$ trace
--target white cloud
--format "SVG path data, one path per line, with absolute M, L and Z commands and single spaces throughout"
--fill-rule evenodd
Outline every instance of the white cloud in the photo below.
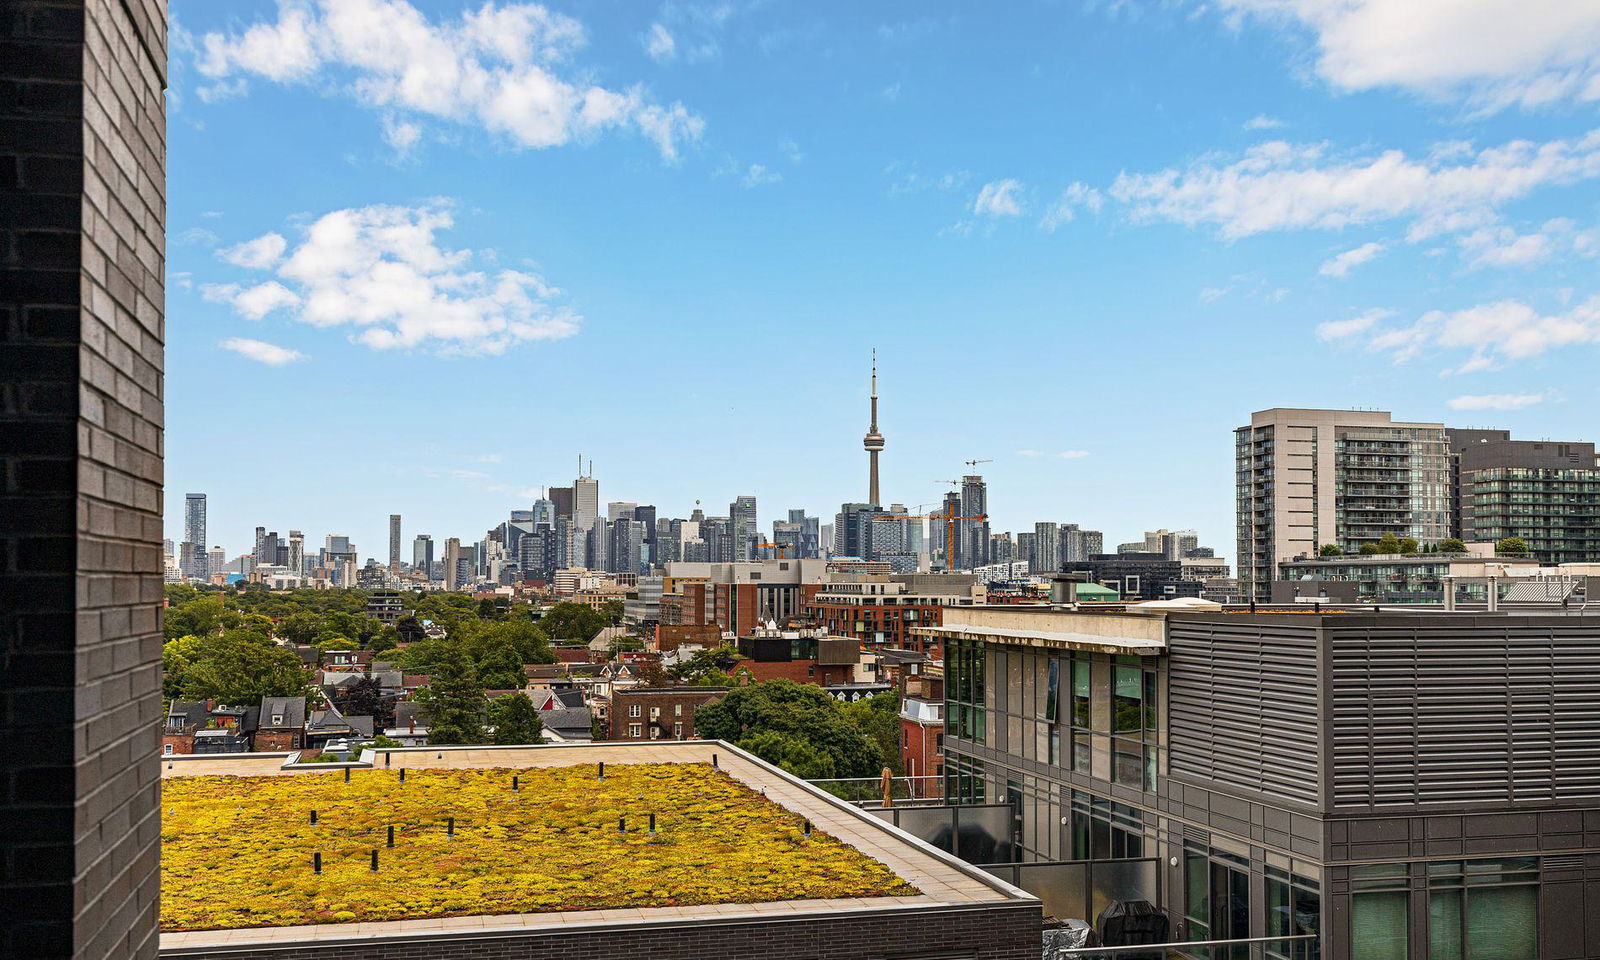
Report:
M 799 164 L 804 161 L 805 155 L 794 140 L 786 138 L 779 142 L 779 149 L 791 163 Z
M 1368 242 L 1357 247 L 1340 253 L 1321 264 L 1318 271 L 1320 275 L 1338 278 L 1344 278 L 1355 267 L 1371 261 L 1384 250 L 1383 244 L 1376 242 Z
M 653 142 L 664 159 L 675 160 L 682 145 L 698 139 L 705 124 L 680 103 L 658 106 L 637 86 L 617 90 L 590 84 L 565 62 L 585 41 L 582 27 L 576 20 L 534 3 L 487 4 L 452 21 L 433 21 L 405 0 L 316 0 L 312 2 L 280 2 L 277 21 L 257 23 L 240 33 L 209 32 L 198 39 L 197 70 L 215 83 L 255 76 L 277 83 L 339 89 L 384 115 L 388 141 L 416 142 L 403 119 L 386 119 L 402 114 L 479 127 L 524 148 L 541 149 L 591 139 L 608 130 L 631 128 Z
M 1262 114 L 1251 118 L 1242 125 L 1242 129 L 1248 131 L 1264 130 L 1281 128 L 1285 125 L 1282 120 Z
M 1065 450 L 1056 454 L 1057 458 L 1068 459 L 1080 459 L 1090 456 L 1090 452 L 1083 450 Z
M 270 232 L 250 241 L 218 250 L 217 255 L 226 262 L 243 267 L 255 269 L 264 269 L 275 265 L 281 258 L 287 246 L 285 238 L 275 232 Z
M 1307 28 L 1315 35 L 1318 48 L 1316 72 L 1338 90 L 1353 91 L 1392 87 L 1415 91 L 1434 99 L 1463 101 L 1485 111 L 1515 104 L 1530 106 L 1570 99 L 1585 101 L 1600 100 L 1600 5 L 1588 0 L 1220 0 L 1221 8 L 1235 15 L 1254 15 Z
M 278 309 L 291 309 L 300 305 L 300 297 L 282 284 L 274 280 L 269 280 L 236 293 L 231 299 L 232 304 L 241 315 L 253 320 L 258 320 Z
M 1522 234 L 1507 225 L 1484 227 L 1459 237 L 1457 242 L 1471 267 L 1526 267 L 1545 261 L 1560 253 L 1581 257 L 1594 257 L 1600 250 L 1600 232 L 1593 230 L 1579 231 L 1572 219 L 1556 218 L 1547 221 L 1532 233 Z
M 1215 302 L 1230 292 L 1234 288 L 1230 287 L 1206 287 L 1201 290 L 1198 297 L 1205 303 L 1211 303 Z
M 1098 214 L 1103 206 L 1104 198 L 1100 191 L 1080 182 L 1073 182 L 1062 193 L 1058 201 L 1049 207 L 1039 225 L 1048 232 L 1053 232 L 1061 225 L 1074 219 L 1079 208 Z
M 1109 192 L 1127 206 L 1134 221 L 1169 221 L 1191 226 L 1212 225 L 1227 239 L 1276 230 L 1315 228 L 1334 229 L 1395 219 L 1411 220 L 1411 239 L 1472 228 L 1494 221 L 1498 207 L 1548 185 L 1568 184 L 1600 176 L 1600 129 L 1574 139 L 1542 142 L 1516 141 L 1474 152 L 1451 148 L 1417 159 L 1393 149 L 1375 156 L 1331 157 L 1324 145 L 1297 145 L 1277 141 L 1254 146 L 1232 163 L 1211 155 L 1183 169 L 1169 169 L 1150 174 L 1120 174 Z
M 782 175 L 760 164 L 751 164 L 741 179 L 741 186 L 747 188 L 779 182 L 783 179 Z
M 295 320 L 320 327 L 350 327 L 354 340 L 376 349 L 423 347 L 443 353 L 494 354 L 520 343 L 561 338 L 575 334 L 582 319 L 558 301 L 561 292 L 533 273 L 506 269 L 489 272 L 474 262 L 484 259 L 469 250 L 448 250 L 437 244 L 436 233 L 453 227 L 453 215 L 444 206 L 406 207 L 381 205 L 335 211 L 317 219 L 275 268 L 275 276 L 248 288 L 237 284 L 210 284 L 201 289 L 207 299 L 230 302 L 239 314 L 256 320 L 276 310 L 288 311 Z
M 1392 311 L 1375 308 L 1349 319 L 1336 321 L 1329 321 L 1319 324 L 1316 330 L 1317 339 L 1325 341 L 1331 341 L 1345 339 L 1367 331 L 1380 321 L 1393 315 Z
M 1517 410 L 1540 403 L 1545 399 L 1544 394 L 1488 394 L 1484 395 L 1465 395 L 1456 397 L 1446 402 L 1449 407 L 1456 410 Z
M 1031 449 L 1024 449 L 1016 451 L 1017 455 L 1025 457 L 1038 457 L 1044 455 L 1042 451 Z
M 677 54 L 677 48 L 675 40 L 670 31 L 660 23 L 653 23 L 644 39 L 644 43 L 647 54 L 658 63 L 664 63 L 676 58 Z
M 1016 179 L 1008 178 L 987 183 L 981 187 L 972 207 L 973 214 L 992 217 L 1019 216 L 1023 213 L 1021 201 L 1018 195 L 1022 189 L 1022 184 Z
M 386 116 L 381 123 L 384 141 L 401 156 L 405 157 L 421 138 L 422 130 L 419 124 Z
M 471 459 L 475 462 L 494 464 L 498 464 L 503 462 L 503 455 L 499 454 L 482 454 Z
M 1427 350 L 1470 350 L 1471 356 L 1453 372 L 1462 373 L 1494 368 L 1505 362 L 1530 358 L 1563 347 L 1600 343 L 1600 295 L 1558 313 L 1542 313 L 1524 302 L 1508 299 L 1451 312 L 1432 311 L 1410 324 L 1377 331 L 1367 344 L 1370 351 L 1390 354 L 1397 363 L 1410 360 Z
M 304 355 L 297 351 L 259 340 L 243 338 L 231 338 L 223 341 L 218 345 L 224 349 L 230 350 L 250 359 L 271 366 L 280 366 L 304 359 Z

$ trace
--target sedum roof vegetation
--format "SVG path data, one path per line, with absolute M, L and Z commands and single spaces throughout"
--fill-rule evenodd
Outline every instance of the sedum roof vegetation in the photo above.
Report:
M 354 771 L 348 784 L 340 771 L 257 777 L 203 776 L 168 778 L 162 784 L 161 929 L 175 931 L 585 910 L 915 895 L 915 889 L 882 864 L 816 829 L 807 839 L 803 819 L 706 764 L 612 764 L 600 780 L 593 764 L 556 768 L 443 770 L 409 769 L 401 783 L 398 769 Z M 322 874 L 312 871 L 315 853 L 322 854 Z M 395 827 L 395 848 L 386 847 L 389 826 Z M 646 827 L 651 812 L 657 817 L 654 835 Z

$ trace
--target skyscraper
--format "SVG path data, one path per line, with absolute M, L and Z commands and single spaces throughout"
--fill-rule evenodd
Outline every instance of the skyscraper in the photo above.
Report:
M 733 537 L 735 556 L 737 560 L 749 560 L 754 558 L 754 550 L 752 543 L 756 541 L 758 531 L 757 508 L 756 496 L 751 495 L 740 495 L 730 506 L 731 533 Z
M 885 446 L 885 439 L 878 429 L 877 416 L 876 369 L 875 348 L 872 355 L 871 391 L 870 402 L 870 424 L 868 433 L 864 437 L 864 448 L 869 454 L 869 503 L 874 507 L 881 505 L 879 481 L 879 454 Z
M 639 505 L 634 512 L 634 519 L 643 524 L 644 552 L 647 565 L 657 565 L 657 508 L 652 505 Z
M 1049 522 L 1035 522 L 1033 555 L 1029 561 L 1029 572 L 1036 574 L 1048 574 L 1056 572 L 1061 565 L 1060 550 L 1060 536 L 1057 523 Z
M 1449 535 L 1451 451 L 1443 424 L 1395 422 L 1389 412 L 1274 408 L 1253 413 L 1249 424 L 1235 430 L 1238 553 L 1237 567 L 1240 589 L 1247 598 L 1266 599 L 1280 561 L 1317 553 L 1321 546 L 1333 543 L 1349 553 L 1388 534 L 1432 544 Z
M 987 518 L 987 486 L 980 475 L 967 475 L 962 478 L 961 491 L 961 516 L 975 518 L 957 521 L 957 528 L 961 537 L 961 553 L 964 567 L 971 568 L 989 563 L 990 528 Z
M 549 500 L 553 505 L 556 517 L 572 518 L 574 506 L 574 487 L 551 487 L 548 491 Z
M 204 549 L 207 538 L 207 495 L 202 493 L 190 493 L 185 495 L 185 515 L 184 540 Z
M 206 495 L 202 493 L 190 493 L 185 496 L 185 527 L 184 542 L 191 545 L 188 555 L 189 563 L 182 571 L 185 576 L 204 579 L 207 575 L 206 538 Z
M 448 538 L 445 543 L 445 589 L 449 591 L 457 590 L 470 581 L 473 549 L 464 549 L 459 538 Z
M 573 488 L 573 518 L 575 528 L 584 531 L 589 530 L 600 516 L 599 482 L 585 473 L 575 480 Z
M 389 516 L 389 567 L 391 571 L 398 571 L 401 560 L 401 525 L 402 517 L 398 513 Z
M 431 577 L 431 570 L 434 559 L 434 544 L 430 535 L 420 534 L 414 539 L 413 550 L 413 566 L 426 577 Z
M 287 564 L 293 574 L 304 576 L 305 572 L 304 535 L 300 530 L 290 530 L 288 536 Z

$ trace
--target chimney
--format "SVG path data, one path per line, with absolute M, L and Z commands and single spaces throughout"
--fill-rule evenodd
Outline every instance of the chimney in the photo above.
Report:
M 410 734 L 415 734 L 415 720 L 414 715 L 410 720 L 408 725 Z

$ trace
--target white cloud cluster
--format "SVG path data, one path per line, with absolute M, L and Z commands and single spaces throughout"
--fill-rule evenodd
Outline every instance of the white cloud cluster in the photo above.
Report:
M 241 315 L 254 320 L 282 310 L 295 319 L 319 327 L 351 327 L 356 341 L 377 349 L 424 347 L 447 353 L 500 353 L 516 343 L 563 338 L 575 333 L 582 318 L 556 302 L 560 292 L 529 272 L 502 269 L 491 273 L 475 269 L 471 250 L 450 251 L 439 246 L 434 234 L 454 226 L 450 212 L 442 207 L 377 206 L 335 211 L 314 221 L 297 245 L 265 243 L 269 234 L 223 252 L 225 260 L 274 275 L 253 284 L 210 284 L 202 287 L 206 299 L 229 303 Z M 239 250 L 254 251 L 247 264 L 226 254 Z
M 780 182 L 783 178 L 782 174 L 772 170 L 761 164 L 751 164 L 741 178 L 741 187 L 748 188 Z
M 1553 218 L 1530 233 L 1521 233 L 1509 226 L 1499 225 L 1480 228 L 1457 238 L 1457 242 L 1471 267 L 1526 267 L 1546 261 L 1559 254 L 1590 258 L 1600 253 L 1600 233 L 1595 230 L 1579 230 L 1575 222 L 1566 218 Z
M 1021 193 L 1023 189 L 1021 182 L 1012 178 L 988 182 L 981 187 L 972 207 L 972 212 L 978 216 L 999 217 L 1019 217 L 1023 212 Z
M 1466 395 L 1455 397 L 1446 402 L 1448 406 L 1456 410 L 1496 410 L 1503 411 L 1520 409 L 1540 403 L 1545 399 L 1544 394 L 1487 394 L 1483 395 Z
M 280 366 L 304 359 L 304 355 L 297 351 L 259 340 L 244 338 L 230 338 L 219 343 L 220 347 L 269 366 Z
M 1567 100 L 1600 101 L 1600 5 L 1589 0 L 1219 0 L 1220 8 L 1237 16 L 1254 16 L 1307 29 L 1315 35 L 1318 51 L 1316 73 L 1336 88 L 1350 92 L 1384 87 L 1408 89 L 1435 99 L 1464 102 L 1485 112 L 1511 105 L 1533 106 Z
M 1340 253 L 1324 262 L 1318 270 L 1320 275 L 1343 279 L 1354 268 L 1370 261 L 1376 257 L 1384 250 L 1384 246 L 1377 242 L 1368 242 L 1357 247 Z
M 1390 355 L 1397 363 L 1413 359 L 1428 350 L 1470 351 L 1469 358 L 1452 372 L 1465 373 L 1496 368 L 1504 362 L 1534 357 L 1562 347 L 1600 343 L 1600 295 L 1563 311 L 1545 314 L 1527 303 L 1508 299 L 1454 311 L 1430 311 L 1412 323 L 1395 326 L 1378 326 L 1389 315 L 1378 313 L 1319 326 L 1319 336 L 1325 340 L 1349 340 L 1364 335 L 1367 350 Z
M 1064 190 L 1058 200 L 1047 209 L 1039 225 L 1048 232 L 1053 232 L 1060 226 L 1075 219 L 1077 210 L 1084 209 L 1096 214 L 1102 209 L 1104 198 L 1100 191 L 1083 183 L 1075 181 Z
M 663 106 L 650 100 L 640 86 L 618 91 L 560 75 L 570 54 L 585 43 L 579 22 L 536 3 L 488 3 L 451 21 L 433 21 L 405 0 L 280 0 L 277 21 L 253 24 L 241 33 L 210 32 L 197 39 L 197 70 L 212 83 L 201 96 L 243 91 L 245 78 L 256 77 L 276 82 L 337 86 L 385 116 L 385 139 L 403 152 L 422 134 L 414 121 L 399 115 L 425 116 L 463 125 L 477 125 L 524 148 L 541 149 L 590 138 L 613 128 L 631 128 L 652 141 L 665 159 L 675 159 L 684 143 L 699 139 L 704 121 L 677 102 Z
M 1136 221 L 1170 221 L 1190 226 L 1211 225 L 1225 238 L 1238 238 L 1275 230 L 1315 228 L 1334 229 L 1396 219 L 1410 220 L 1412 239 L 1492 224 L 1500 207 L 1543 186 L 1568 184 L 1600 176 L 1600 129 L 1577 138 L 1544 142 L 1516 141 L 1476 151 L 1458 144 L 1417 159 L 1393 149 L 1375 156 L 1330 157 L 1325 146 L 1271 142 L 1255 146 L 1232 163 L 1211 155 L 1185 168 L 1119 176 L 1109 191 Z

